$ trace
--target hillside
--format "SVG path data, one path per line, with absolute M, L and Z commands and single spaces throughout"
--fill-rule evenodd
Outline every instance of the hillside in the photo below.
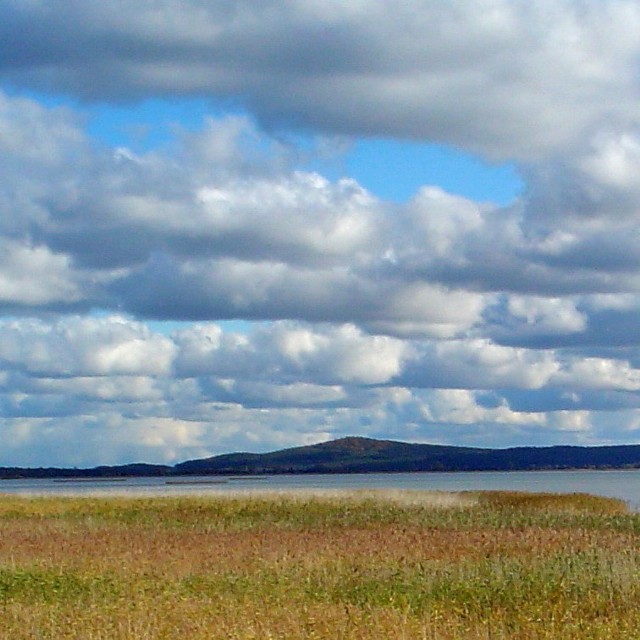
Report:
M 558 446 L 554 447 L 529 447 L 505 449 L 487 449 L 407 443 L 358 437 L 349 437 L 315 445 L 293 448 L 262 454 L 238 453 L 185 462 L 175 466 L 172 472 L 181 474 L 342 473 L 434 471 L 519 470 L 581 468 L 611 468 L 640 467 L 640 445 L 597 447 Z

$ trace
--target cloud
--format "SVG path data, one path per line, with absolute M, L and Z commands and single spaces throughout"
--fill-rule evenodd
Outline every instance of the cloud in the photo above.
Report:
M 6 366 L 15 367 L 36 375 L 59 376 L 152 375 L 166 374 L 170 371 L 174 347 L 168 339 L 152 333 L 142 324 L 129 322 L 121 318 L 114 316 L 102 319 L 72 317 L 50 324 L 35 320 L 9 320 L 1 323 L 2 341 L 0 348 L 0 359 Z
M 584 330 L 586 325 L 586 316 L 576 308 L 575 303 L 569 299 L 511 296 L 508 301 L 508 309 L 511 316 L 530 325 L 535 325 L 537 330 L 543 332 L 574 333 Z
M 0 428 L 12 444 L 4 451 L 5 464 L 17 459 L 27 463 L 94 464 L 120 459 L 168 462 L 230 448 L 287 446 L 307 439 L 336 437 L 357 431 L 373 436 L 474 444 L 483 442 L 509 444 L 561 441 L 564 433 L 580 434 L 581 442 L 600 442 L 605 436 L 597 425 L 605 423 L 598 413 L 628 412 L 626 420 L 608 434 L 627 442 L 634 430 L 631 410 L 640 407 L 640 373 L 629 361 L 609 358 L 499 346 L 487 341 L 409 340 L 365 333 L 353 325 L 315 325 L 285 322 L 261 324 L 248 333 L 229 332 L 214 324 L 191 325 L 169 336 L 153 332 L 143 323 L 117 316 L 93 317 L 69 316 L 54 321 L 17 319 L 0 322 L 0 408 L 4 417 Z M 58 443 L 59 458 L 41 448 L 41 440 Z M 74 438 L 82 438 L 82 446 L 71 447 Z
M 618 218 L 609 207 L 568 227 L 570 216 L 552 202 L 551 191 L 535 185 L 524 199 L 504 209 L 477 203 L 431 186 L 422 188 L 406 205 L 381 202 L 351 179 L 329 180 L 314 172 L 300 170 L 273 139 L 257 130 L 246 118 L 233 117 L 209 122 L 201 133 L 184 135 L 174 147 L 141 154 L 92 145 L 69 110 L 47 110 L 29 101 L 4 96 L 7 180 L 1 190 L 6 212 L 7 256 L 12 252 L 51 263 L 46 271 L 60 274 L 46 296 L 6 290 L 7 304 L 33 306 L 58 303 L 117 308 L 150 317 L 194 319 L 245 317 L 257 319 L 291 318 L 343 322 L 356 321 L 372 330 L 408 335 L 454 336 L 474 325 L 499 292 L 550 297 L 636 291 L 638 284 L 633 217 Z M 556 185 L 567 197 L 593 183 L 580 175 L 566 184 L 560 172 Z M 635 185 L 630 175 L 620 184 L 600 188 L 625 191 L 628 201 L 633 202 Z M 13 139 L 28 139 L 28 145 L 48 150 L 36 155 L 17 151 Z M 7 266 L 6 282 L 21 281 Z
M 89 100 L 136 99 L 149 95 L 187 96 L 242 99 L 266 124 L 307 127 L 351 135 L 373 135 L 435 140 L 460 145 L 495 157 L 528 159 L 571 145 L 584 131 L 605 120 L 624 125 L 636 118 L 637 85 L 635 79 L 640 13 L 635 2 L 584 0 L 574 2 L 479 0 L 442 4 L 406 2 L 329 3 L 323 10 L 309 0 L 289 0 L 276 5 L 247 0 L 233 4 L 164 0 L 158 3 L 129 2 L 125 13 L 115 0 L 89 4 L 66 0 L 53 7 L 40 3 L 6 3 L 0 15 L 2 49 L 0 68 L 6 80 L 32 89 L 65 92 Z
M 240 1 L 232 4 L 196 0 L 122 3 L 63 0 L 52 5 L 39 2 L 5 3 L 0 9 L 0 271 L 0 436 L 8 442 L 6 460 L 41 461 L 45 444 L 67 464 L 128 459 L 172 460 L 238 448 L 273 448 L 351 434 L 486 445 L 576 442 L 634 441 L 638 432 L 640 346 L 638 222 L 640 195 L 640 123 L 637 112 L 640 8 L 629 0 L 399 2 Z M 513 160 L 526 185 L 521 197 L 505 206 L 477 202 L 426 183 L 404 203 L 385 202 L 348 175 L 348 144 L 360 135 L 442 143 L 476 153 L 487 162 Z M 167 126 L 165 143 L 138 150 L 98 142 L 87 125 L 89 103 L 129 104 L 150 98 L 177 99 L 192 96 L 234 114 L 209 118 L 188 130 Z M 320 173 L 322 135 L 346 141 L 332 172 Z M 157 330 L 153 320 L 185 322 L 175 333 Z M 301 129 L 317 148 L 311 151 L 290 134 Z M 243 331 L 230 330 L 223 321 L 245 321 Z M 68 107 L 44 106 L 58 99 Z
M 250 337 L 224 334 L 215 326 L 199 325 L 176 334 L 174 339 L 180 350 L 176 362 L 177 375 L 214 375 L 224 378 L 251 378 L 266 382 L 279 381 L 291 384 L 298 382 L 312 382 L 333 385 L 345 383 L 358 384 L 377 384 L 386 383 L 399 372 L 410 348 L 403 341 L 389 337 L 367 335 L 352 325 L 318 328 L 290 323 L 275 323 L 260 329 Z
M 45 160 L 16 152 L 20 169 L 19 195 L 10 179 L 2 186 L 8 210 L 16 212 L 18 222 L 8 232 L 4 264 L 0 264 L 0 292 L 9 310 L 32 311 L 58 305 L 111 308 L 154 318 L 203 320 L 242 317 L 250 319 L 293 319 L 336 322 L 357 322 L 371 330 L 407 335 L 454 336 L 476 323 L 486 303 L 482 296 L 394 273 L 396 256 L 407 262 L 403 238 L 419 233 L 432 237 L 422 251 L 439 244 L 442 258 L 453 226 L 434 232 L 421 220 L 403 219 L 390 205 L 377 200 L 351 179 L 331 182 L 316 173 L 297 170 L 277 152 L 252 153 L 269 141 L 245 120 L 236 117 L 209 123 L 200 136 L 186 135 L 177 151 L 141 154 L 93 146 L 66 111 L 48 111 L 34 104 L 27 123 L 18 115 L 25 100 L 5 97 L 7 130 L 12 129 L 14 137 L 29 136 L 29 144 L 50 148 Z M 438 191 L 430 211 L 434 221 L 440 211 L 442 220 L 464 205 L 475 216 L 475 206 Z M 63 124 L 48 133 L 45 124 L 49 116 Z M 81 159 L 70 167 L 68 155 Z M 11 165 L 8 145 L 6 163 Z
M 640 342 L 638 300 L 633 294 L 605 294 L 601 295 L 573 296 L 561 301 L 557 298 L 542 299 L 545 310 L 540 308 L 540 297 L 510 297 L 497 303 L 496 308 L 487 312 L 486 332 L 496 342 L 507 345 L 546 349 L 563 347 L 577 349 L 584 355 L 591 353 L 600 354 L 607 350 L 612 351 L 635 348 Z M 627 357 L 635 358 L 634 351 L 629 351 Z M 515 308 L 511 300 L 515 300 Z
M 200 443 L 206 425 L 185 421 L 155 417 L 151 419 L 126 417 L 117 413 L 96 416 L 70 416 L 61 421 L 44 418 L 10 418 L 3 421 L 0 427 L 3 440 L 7 443 L 0 460 L 0 464 L 11 466 L 18 460 L 22 466 L 85 466 L 89 464 L 112 464 L 114 460 L 172 462 L 180 455 L 193 453 L 197 456 L 205 450 Z
M 619 230 L 625 228 L 638 217 L 637 202 L 640 192 L 637 175 L 640 164 L 640 139 L 636 122 L 628 122 L 626 126 L 602 125 L 586 132 L 580 145 L 541 166 L 532 169 L 529 176 L 530 198 L 527 214 L 532 224 L 544 229 L 546 225 L 568 231 L 579 222 L 583 232 L 592 233 L 602 229 L 603 221 Z
M 556 384 L 576 389 L 584 387 L 591 389 L 615 389 L 623 391 L 640 391 L 640 370 L 630 366 L 629 362 L 600 358 L 582 358 L 578 361 L 572 362 L 566 371 L 558 374 Z
M 82 299 L 81 277 L 74 272 L 68 256 L 53 253 L 47 246 L 31 246 L 0 238 L 0 307 L 10 308 L 14 305 L 30 307 L 44 307 L 54 304 L 71 304 Z

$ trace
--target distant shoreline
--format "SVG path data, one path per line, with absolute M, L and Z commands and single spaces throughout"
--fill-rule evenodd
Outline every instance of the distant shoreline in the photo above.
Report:
M 198 476 L 258 478 L 272 475 L 295 474 L 346 474 L 436 472 L 592 470 L 619 470 L 640 468 L 640 445 L 621 445 L 590 447 L 564 446 L 538 447 L 520 447 L 505 449 L 491 449 L 408 443 L 359 437 L 349 437 L 315 445 L 291 448 L 267 453 L 234 453 L 183 462 L 172 466 L 141 463 L 87 468 L 43 468 L 0 467 L 0 478 L 4 480 L 13 479 L 109 479 L 147 477 L 184 478 L 190 476 Z

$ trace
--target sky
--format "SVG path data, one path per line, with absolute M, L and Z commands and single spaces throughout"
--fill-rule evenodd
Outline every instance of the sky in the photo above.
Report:
M 172 463 L 234 451 L 267 451 L 353 435 L 417 442 L 487 447 L 640 443 L 640 18 L 637 0 L 36 0 L 0 0 L 0 466 L 90 466 L 131 462 Z

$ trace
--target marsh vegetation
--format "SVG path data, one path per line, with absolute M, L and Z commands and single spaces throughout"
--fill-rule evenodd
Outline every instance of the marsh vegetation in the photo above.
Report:
M 0 638 L 155 639 L 235 639 L 302 638 L 387 639 L 608 638 L 636 638 L 640 624 L 640 516 L 629 513 L 621 501 L 580 495 L 569 496 L 504 493 L 371 492 L 367 493 L 238 494 L 168 498 L 50 498 L 0 497 Z

